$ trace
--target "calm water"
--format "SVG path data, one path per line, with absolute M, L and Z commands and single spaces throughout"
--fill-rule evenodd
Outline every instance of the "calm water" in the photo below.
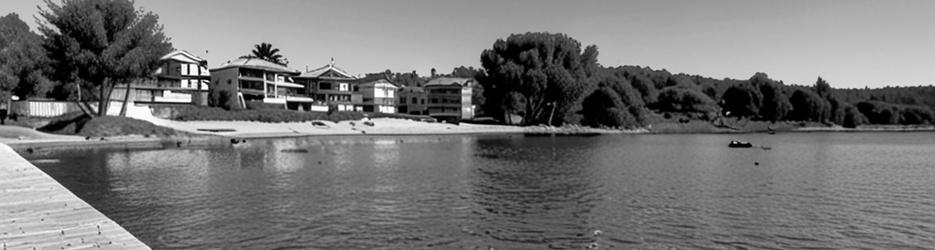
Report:
M 101 150 L 56 153 L 31 157 L 35 164 L 155 249 L 456 249 L 582 249 L 593 243 L 600 249 L 630 249 L 709 248 L 714 249 L 865 248 L 886 249 L 935 247 L 935 133 L 805 133 L 770 135 L 632 135 L 567 138 L 500 136 L 342 137 L 258 140 L 228 148 L 151 150 L 147 151 Z M 732 137 L 770 146 L 772 150 L 726 148 Z

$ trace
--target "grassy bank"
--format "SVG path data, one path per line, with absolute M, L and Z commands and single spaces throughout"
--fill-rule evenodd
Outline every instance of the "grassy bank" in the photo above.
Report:
M 62 115 L 52 119 L 45 125 L 36 130 L 48 133 L 64 135 L 74 135 L 96 137 L 128 136 L 137 135 L 147 137 L 151 136 L 160 137 L 185 136 L 189 134 L 169 128 L 158 126 L 146 121 L 125 117 L 114 116 L 92 117 L 79 112 Z

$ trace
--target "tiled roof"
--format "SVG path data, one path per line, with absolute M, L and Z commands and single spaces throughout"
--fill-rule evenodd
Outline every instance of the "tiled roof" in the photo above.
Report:
M 207 60 L 197 56 L 189 52 L 182 50 L 176 50 L 165 55 L 160 58 L 160 60 L 174 60 L 187 63 L 202 64 L 202 63 L 206 64 Z
M 433 86 L 442 85 L 444 86 L 456 84 L 462 86 L 466 86 L 475 80 L 468 78 L 443 77 L 439 77 L 431 80 L 422 86 L 428 87 L 429 86 Z
M 292 74 L 297 74 L 301 73 L 297 70 L 294 70 L 284 66 L 261 59 L 255 58 L 239 58 L 229 62 L 211 70 L 212 71 L 235 67 L 242 68 L 247 68 L 263 70 L 273 72 Z
M 299 77 L 308 78 L 315 78 L 320 77 L 327 72 L 332 71 L 340 75 L 345 78 L 354 79 L 357 78 L 348 73 L 344 70 L 332 64 L 329 64 L 322 67 L 318 68 L 302 73 Z

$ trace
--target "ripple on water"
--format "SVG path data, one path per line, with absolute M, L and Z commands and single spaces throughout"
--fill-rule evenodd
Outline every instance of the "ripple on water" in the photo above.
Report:
M 403 138 L 404 142 L 378 137 L 349 137 L 255 140 L 237 147 L 182 150 L 99 151 L 43 156 L 36 165 L 156 249 L 205 249 L 211 247 L 239 249 L 487 249 L 584 249 L 594 242 L 601 249 L 725 249 L 854 248 L 892 249 L 921 248 L 935 246 L 935 195 L 933 157 L 925 146 L 935 143 L 935 137 L 925 134 L 814 134 L 744 135 L 748 141 L 760 141 L 775 148 L 769 151 L 741 151 L 725 149 L 723 142 L 736 135 L 680 135 L 522 138 L 514 137 L 439 136 Z M 603 230 L 602 236 L 592 235 L 593 230 Z

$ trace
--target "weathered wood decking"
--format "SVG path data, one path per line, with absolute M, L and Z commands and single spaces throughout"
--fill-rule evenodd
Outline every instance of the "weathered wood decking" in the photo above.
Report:
M 0 144 L 0 249 L 150 249 L 148 247 L 120 226 L 79 198 L 49 176 L 17 154 L 8 145 Z

